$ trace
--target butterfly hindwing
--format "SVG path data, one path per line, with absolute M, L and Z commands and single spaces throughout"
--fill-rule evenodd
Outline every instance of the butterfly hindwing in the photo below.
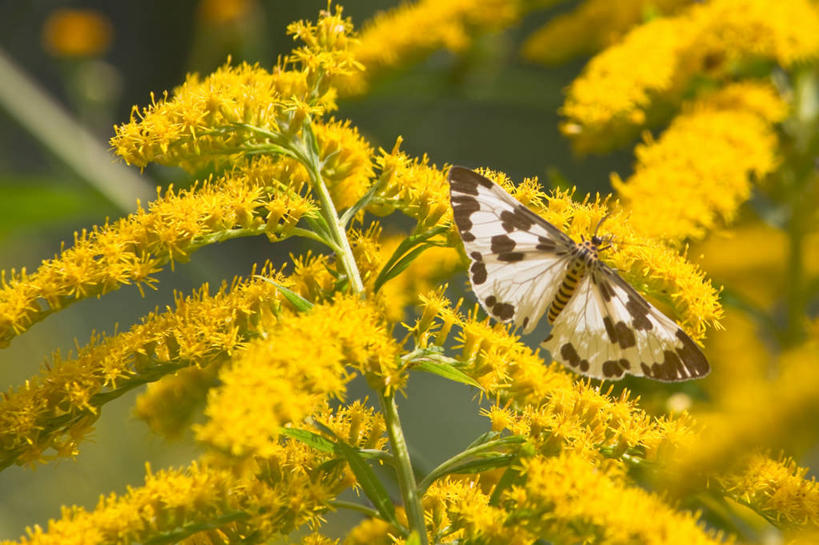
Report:
M 455 222 L 471 262 L 469 273 L 472 286 L 483 308 L 495 319 L 505 322 L 513 321 L 527 333 L 532 330 L 548 306 L 557 289 L 570 261 L 568 251 L 573 243 L 569 237 L 521 204 L 494 182 L 470 170 L 453 166 L 449 171 L 450 194 Z
M 709 364 L 699 349 L 680 327 L 648 302 L 612 270 L 601 263 L 585 276 L 572 299 L 556 320 L 550 335 L 541 345 L 550 351 L 554 359 L 584 374 L 600 379 L 619 380 L 626 374 L 649 377 L 661 381 L 678 381 L 701 377 L 709 372 Z

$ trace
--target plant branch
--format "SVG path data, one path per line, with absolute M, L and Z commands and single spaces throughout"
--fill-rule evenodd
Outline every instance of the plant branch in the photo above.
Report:
M 397 405 L 392 394 L 383 394 L 379 397 L 394 457 L 397 476 L 403 499 L 410 531 L 414 531 L 418 533 L 420 545 L 428 545 L 427 536 L 425 526 L 423 508 L 421 504 L 419 491 L 416 484 L 407 446 L 403 433 L 397 409 Z

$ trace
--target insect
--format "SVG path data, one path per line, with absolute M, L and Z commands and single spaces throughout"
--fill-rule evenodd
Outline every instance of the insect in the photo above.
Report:
M 673 321 L 648 302 L 613 270 L 599 259 L 599 252 L 609 247 L 595 232 L 591 239 L 577 242 L 519 202 L 498 185 L 472 170 L 455 166 L 449 170 L 450 197 L 455 222 L 471 262 L 469 274 L 473 289 L 480 303 L 489 315 L 502 322 L 512 322 L 530 334 L 544 313 L 552 331 L 540 345 L 549 351 L 554 359 L 582 374 L 601 379 L 617 380 L 628 374 L 664 381 L 681 381 L 705 376 L 710 370 L 707 360 L 695 342 Z

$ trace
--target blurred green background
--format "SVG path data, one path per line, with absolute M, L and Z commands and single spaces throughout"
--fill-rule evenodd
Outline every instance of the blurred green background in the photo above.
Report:
M 325 0 L 295 2 L 282 0 L 77 2 L 1 0 L 0 5 L 0 78 L 3 88 L 0 109 L 0 268 L 33 268 L 59 251 L 61 241 L 70 246 L 74 231 L 120 217 L 136 208 L 136 198 L 149 199 L 157 186 L 190 184 L 191 176 L 179 170 L 151 167 L 141 173 L 117 161 L 107 148 L 113 125 L 128 121 L 132 105 L 148 105 L 151 91 L 159 95 L 182 82 L 187 72 L 209 73 L 229 56 L 270 67 L 293 46 L 285 32 L 288 23 L 301 18 L 315 19 Z M 342 100 L 336 116 L 349 119 L 373 145 L 391 148 L 399 135 L 404 137 L 403 149 L 413 155 L 428 154 L 433 162 L 488 167 L 506 172 L 517 181 L 528 175 L 578 186 L 582 192 L 607 191 L 609 172 L 629 175 L 631 152 L 582 160 L 573 156 L 557 129 L 562 90 L 582 68 L 582 62 L 551 70 L 521 62 L 518 51 L 523 38 L 556 13 L 573 8 L 568 1 L 553 9 L 529 15 L 518 28 L 479 37 L 467 53 L 458 57 L 442 51 L 377 81 L 367 96 Z M 170 443 L 150 433 L 147 427 L 129 416 L 136 392 L 106 406 L 92 437 L 74 461 L 63 460 L 33 469 L 13 466 L 0 473 L 0 538 L 16 539 L 29 526 L 59 516 L 59 505 L 78 504 L 92 509 L 101 493 L 123 492 L 128 484 L 142 484 L 145 461 L 155 468 L 186 464 L 197 452 L 189 439 Z M 64 353 L 87 342 L 92 331 L 125 330 L 155 307 L 171 304 L 173 289 L 187 293 L 207 281 L 213 286 L 237 274 L 247 274 L 253 262 L 284 263 L 289 252 L 299 251 L 298 242 L 272 246 L 262 237 L 250 240 L 236 240 L 194 253 L 192 261 L 161 272 L 158 290 L 141 297 L 136 289 L 127 286 L 102 298 L 83 301 L 37 325 L 0 352 L 0 381 L 5 389 L 22 385 L 57 348 Z M 407 435 L 423 470 L 464 447 L 487 426 L 474 407 L 478 404 L 471 390 L 431 377 L 413 377 L 401 407 Z M 71 42 L 55 43 L 61 10 L 76 10 L 91 17 L 99 34 L 96 51 L 71 52 Z M 358 28 L 378 11 L 398 4 L 392 1 L 351 0 L 341 3 Z M 36 91 L 25 87 L 17 78 L 36 84 Z

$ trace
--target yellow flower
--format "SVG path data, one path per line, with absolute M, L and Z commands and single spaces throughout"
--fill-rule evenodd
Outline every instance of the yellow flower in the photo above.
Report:
M 290 136 L 301 130 L 302 122 L 307 115 L 317 116 L 335 109 L 335 92 L 330 83 L 333 77 L 347 76 L 359 68 L 350 51 L 353 41 L 349 35 L 352 29 L 350 20 L 342 18 L 340 6 L 334 13 L 324 12 L 316 24 L 301 21 L 290 25 L 287 32 L 306 43 L 271 72 L 245 63 L 235 67 L 226 64 L 203 79 L 191 74 L 170 98 L 166 95 L 141 111 L 133 109 L 130 123 L 117 126 L 111 143 L 117 153 L 128 163 L 143 167 L 151 162 L 179 166 L 193 172 L 211 166 L 222 168 L 241 159 L 244 154 L 255 152 L 269 144 L 270 135 Z
M 153 287 L 156 281 L 152 276 L 170 261 L 187 261 L 193 251 L 205 245 L 241 236 L 268 234 L 275 239 L 289 235 L 299 218 L 315 211 L 311 200 L 276 187 L 273 176 L 280 171 L 271 160 L 263 159 L 242 165 L 218 179 L 181 191 L 168 190 L 145 208 L 111 224 L 76 234 L 73 246 L 52 259 L 43 261 L 35 273 L 3 271 L 0 293 L 0 344 L 5 344 L 40 320 L 80 299 L 103 295 L 123 285 L 133 284 L 141 290 L 143 286 Z
M 388 11 L 379 13 L 362 28 L 359 42 L 353 50 L 355 57 L 365 68 L 365 74 L 360 74 L 339 83 L 348 95 L 365 92 L 369 79 L 379 73 L 412 61 L 439 48 L 444 48 L 456 52 L 462 51 L 471 43 L 475 33 L 502 29 L 517 21 L 521 14 L 523 3 L 518 1 L 492 0 L 421 0 L 412 4 L 408 3 Z
M 393 545 L 393 540 L 391 535 L 394 531 L 389 523 L 379 519 L 371 518 L 363 520 L 349 531 L 343 542 L 343 545 Z
M 197 16 L 203 21 L 210 24 L 219 24 L 221 25 L 235 23 L 244 19 L 257 8 L 256 2 L 253 0 L 202 0 L 199 4 L 197 10 Z
M 579 456 L 568 453 L 549 458 L 537 457 L 522 460 L 525 483 L 506 492 L 502 503 L 509 512 L 511 519 L 534 534 L 555 542 L 568 543 L 594 542 L 609 545 L 623 545 L 638 543 L 646 545 L 693 544 L 713 544 L 724 543 L 720 537 L 702 527 L 693 514 L 673 509 L 656 496 L 640 488 L 624 485 L 622 472 L 606 465 L 595 465 Z
M 765 309 L 772 309 L 785 295 L 785 282 L 788 259 L 787 255 L 788 241 L 786 233 L 758 220 L 752 223 L 743 223 L 735 227 L 730 232 L 719 233 L 696 246 L 692 254 L 702 254 L 701 264 L 715 280 L 729 287 L 733 291 L 752 304 Z M 812 248 L 819 248 L 819 232 L 806 235 L 804 242 L 804 269 L 807 277 L 812 278 L 819 276 L 819 252 L 806 250 Z
M 322 166 L 322 174 L 332 196 L 337 209 L 348 208 L 357 202 L 369 188 L 373 174 L 373 167 L 371 162 L 372 150 L 369 145 L 359 134 L 355 127 L 351 127 L 349 121 L 336 121 L 332 119 L 325 124 L 315 124 L 315 131 L 319 146 L 319 154 Z
M 767 373 L 756 380 L 747 380 L 741 383 L 742 387 L 723 391 L 720 401 L 709 414 L 701 414 L 697 419 L 703 431 L 684 443 L 674 457 L 667 460 L 663 475 L 668 485 L 678 490 L 687 491 L 701 483 L 707 476 L 733 470 L 743 455 L 755 450 L 768 448 L 777 449 L 794 447 L 816 438 L 815 420 L 819 414 L 819 405 L 815 393 L 819 387 L 819 338 L 814 332 L 814 337 L 804 344 L 782 354 L 778 359 L 778 375 L 772 379 Z
M 652 106 L 658 103 L 679 101 L 695 75 L 704 73 L 716 79 L 730 79 L 732 70 L 740 63 L 759 58 L 770 58 L 787 67 L 801 60 L 815 57 L 819 51 L 819 14 L 808 0 L 770 3 L 764 0 L 717 0 L 704 4 L 696 4 L 677 16 L 655 19 L 629 32 L 620 43 L 610 47 L 592 59 L 582 75 L 571 84 L 562 112 L 567 119 L 562 130 L 574 139 L 578 148 L 602 148 L 625 135 L 629 136 L 646 121 Z
M 646 143 L 636 148 L 637 164 L 631 177 L 626 182 L 613 175 L 612 185 L 632 212 L 632 223 L 637 231 L 649 237 L 664 239 L 672 243 L 690 238 L 703 238 L 708 231 L 733 220 L 739 206 L 749 198 L 752 181 L 761 179 L 776 168 L 778 140 L 771 124 L 783 120 L 788 108 L 769 85 L 757 83 L 740 83 L 728 86 L 697 101 L 677 116 L 658 141 L 654 142 L 648 136 Z
M 248 344 L 229 367 L 223 368 L 219 376 L 221 385 L 209 392 L 205 414 L 209 419 L 207 423 L 196 428 L 197 438 L 220 450 L 239 457 L 254 455 L 267 456 L 276 449 L 280 426 L 301 420 L 317 411 L 331 397 L 340 398 L 344 395 L 346 382 L 352 377 L 344 365 L 350 366 L 364 374 L 373 382 L 379 381 L 386 389 L 401 388 L 404 379 L 398 370 L 397 347 L 372 306 L 355 296 L 345 298 L 338 295 L 333 302 L 314 306 L 310 311 L 284 318 L 263 337 Z
M 50 54 L 60 57 L 88 57 L 103 54 L 108 48 L 112 39 L 113 29 L 111 23 L 105 15 L 95 10 L 85 9 L 57 9 L 49 15 L 44 25 L 42 38 L 44 47 Z
M 425 496 L 424 501 L 427 517 L 433 521 L 433 529 L 445 535 L 444 543 L 476 542 L 489 544 L 522 545 L 534 542 L 537 537 L 518 524 L 512 524 L 508 513 L 501 508 L 490 504 L 490 495 L 473 479 L 458 480 L 447 478 L 433 484 Z
M 434 165 L 430 165 L 426 155 L 420 159 L 412 159 L 399 149 L 401 138 L 390 153 L 381 149 L 381 154 L 375 161 L 381 173 L 382 187 L 367 210 L 376 214 L 385 215 L 397 209 L 418 221 L 418 231 L 430 228 L 441 222 L 451 221 L 451 208 L 449 204 L 449 189 L 445 177 L 445 173 Z M 455 233 L 453 226 L 452 231 L 454 237 Z
M 68 456 L 76 455 L 77 445 L 89 431 L 103 403 L 126 392 L 135 385 L 157 380 L 184 367 L 208 369 L 190 375 L 171 379 L 171 385 L 183 382 L 194 390 L 187 395 L 202 394 L 209 385 L 207 376 L 214 371 L 207 366 L 219 365 L 248 339 L 269 327 L 279 309 L 281 296 L 275 286 L 257 279 L 234 283 L 230 292 L 225 284 L 216 294 L 210 294 L 207 284 L 188 298 L 177 297 L 175 310 L 149 315 L 128 331 L 109 338 L 95 337 L 71 359 L 55 354 L 48 368 L 21 387 L 10 391 L 0 401 L 0 465 L 36 462 L 55 455 Z M 161 426 L 169 431 L 186 421 L 190 412 L 177 405 L 169 407 L 155 397 L 153 402 L 140 404 L 140 413 L 153 422 L 162 421 Z M 274 276 L 268 267 L 262 273 Z M 287 280 L 278 276 L 280 282 L 287 284 Z M 167 392 L 167 384 L 159 390 Z M 170 407 L 170 415 L 163 412 Z
M 774 460 L 765 456 L 757 454 L 750 457 L 739 472 L 718 478 L 719 484 L 731 497 L 744 504 L 752 506 L 754 510 L 765 515 L 778 523 L 794 528 L 807 528 L 819 526 L 819 486 L 813 477 L 807 478 L 808 468 L 799 467 L 792 459 Z
M 614 43 L 626 32 L 634 26 L 653 16 L 671 14 L 690 3 L 686 0 L 637 0 L 621 1 L 614 3 L 607 0 L 586 0 L 570 12 L 555 16 L 528 37 L 522 48 L 522 55 L 528 60 L 545 64 L 559 64 L 579 55 L 595 53 L 599 50 Z

